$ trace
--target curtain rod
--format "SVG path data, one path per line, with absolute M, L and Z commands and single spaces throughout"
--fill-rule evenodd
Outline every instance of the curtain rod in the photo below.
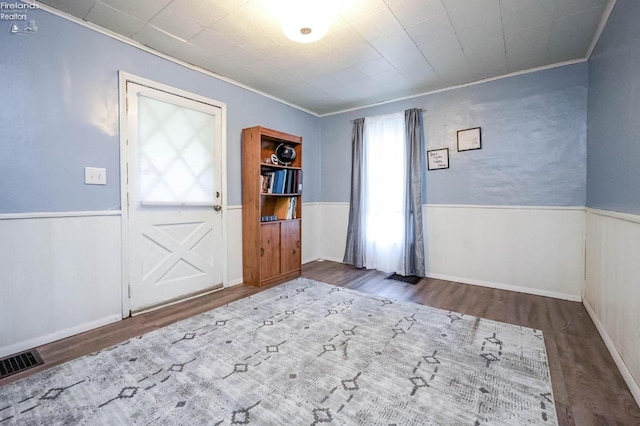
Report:
M 419 108 L 415 108 L 424 113 L 426 110 L 427 109 Z M 352 123 L 356 120 L 362 118 L 367 118 L 365 117 L 361 117 L 359 118 L 350 120 L 351 124 Z M 414 108 L 410 108 L 408 109 L 412 109 Z

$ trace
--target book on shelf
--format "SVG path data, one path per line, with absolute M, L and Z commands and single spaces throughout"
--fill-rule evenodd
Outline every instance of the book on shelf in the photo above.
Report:
M 278 183 L 279 183 L 278 189 L 278 193 L 280 194 L 284 194 L 286 189 L 286 182 L 287 170 L 280 170 L 278 171 L 279 175 L 279 179 Z
M 269 184 L 270 178 L 268 175 L 261 175 L 260 178 L 260 183 L 261 193 L 267 193 L 268 191 Z
M 295 219 L 296 217 L 297 197 L 291 197 L 290 196 L 288 205 L 289 203 L 287 214 L 287 219 Z
M 274 211 L 276 217 L 280 220 L 286 220 L 295 219 L 297 215 L 297 207 L 298 197 L 288 197 L 279 199 L 276 203 Z
M 283 186 L 285 182 L 285 170 L 279 170 L 274 172 L 272 192 L 274 194 L 282 194 L 283 192 Z
M 286 193 L 294 193 L 294 185 L 296 170 L 287 170 L 287 176 Z
M 274 181 L 274 173 L 272 172 L 266 172 L 262 174 L 261 173 L 260 180 L 261 192 L 264 193 L 272 193 Z
M 283 193 L 289 193 L 290 179 L 290 170 L 284 170 L 285 173 L 284 174 L 285 180 L 283 188 Z
M 295 193 L 301 193 L 302 191 L 302 178 L 303 174 L 302 170 L 296 170 L 296 172 L 294 180 L 294 186 L 292 192 Z
M 302 170 L 283 169 L 271 172 L 265 172 L 260 175 L 260 185 L 262 193 L 277 194 L 298 194 L 302 192 Z

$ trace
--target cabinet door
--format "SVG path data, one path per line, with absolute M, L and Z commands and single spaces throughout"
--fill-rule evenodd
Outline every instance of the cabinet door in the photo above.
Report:
M 261 232 L 260 259 L 261 281 L 271 278 L 280 274 L 280 223 L 274 223 L 272 224 L 262 224 L 260 228 Z
M 301 269 L 301 239 L 300 220 L 294 220 L 281 223 L 281 244 L 282 248 L 281 259 L 281 273 L 283 274 Z

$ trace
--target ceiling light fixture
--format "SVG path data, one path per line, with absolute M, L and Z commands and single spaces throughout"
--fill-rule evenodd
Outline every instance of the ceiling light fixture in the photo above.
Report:
M 290 39 L 299 43 L 311 43 L 319 40 L 326 35 L 330 27 L 333 16 L 332 9 L 332 0 L 293 0 L 283 2 L 283 6 L 281 14 L 281 25 L 283 33 Z

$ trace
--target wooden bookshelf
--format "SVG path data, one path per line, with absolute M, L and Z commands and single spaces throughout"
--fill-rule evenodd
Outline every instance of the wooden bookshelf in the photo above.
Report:
M 243 279 L 244 283 L 255 286 L 262 286 L 278 281 L 300 276 L 301 271 L 302 181 L 302 137 L 257 126 L 242 130 L 242 201 Z M 287 144 L 296 151 L 296 158 L 288 165 L 274 164 L 270 158 L 280 144 Z M 275 182 L 280 182 L 279 188 L 274 186 Z M 265 187 L 266 182 L 273 184 Z

